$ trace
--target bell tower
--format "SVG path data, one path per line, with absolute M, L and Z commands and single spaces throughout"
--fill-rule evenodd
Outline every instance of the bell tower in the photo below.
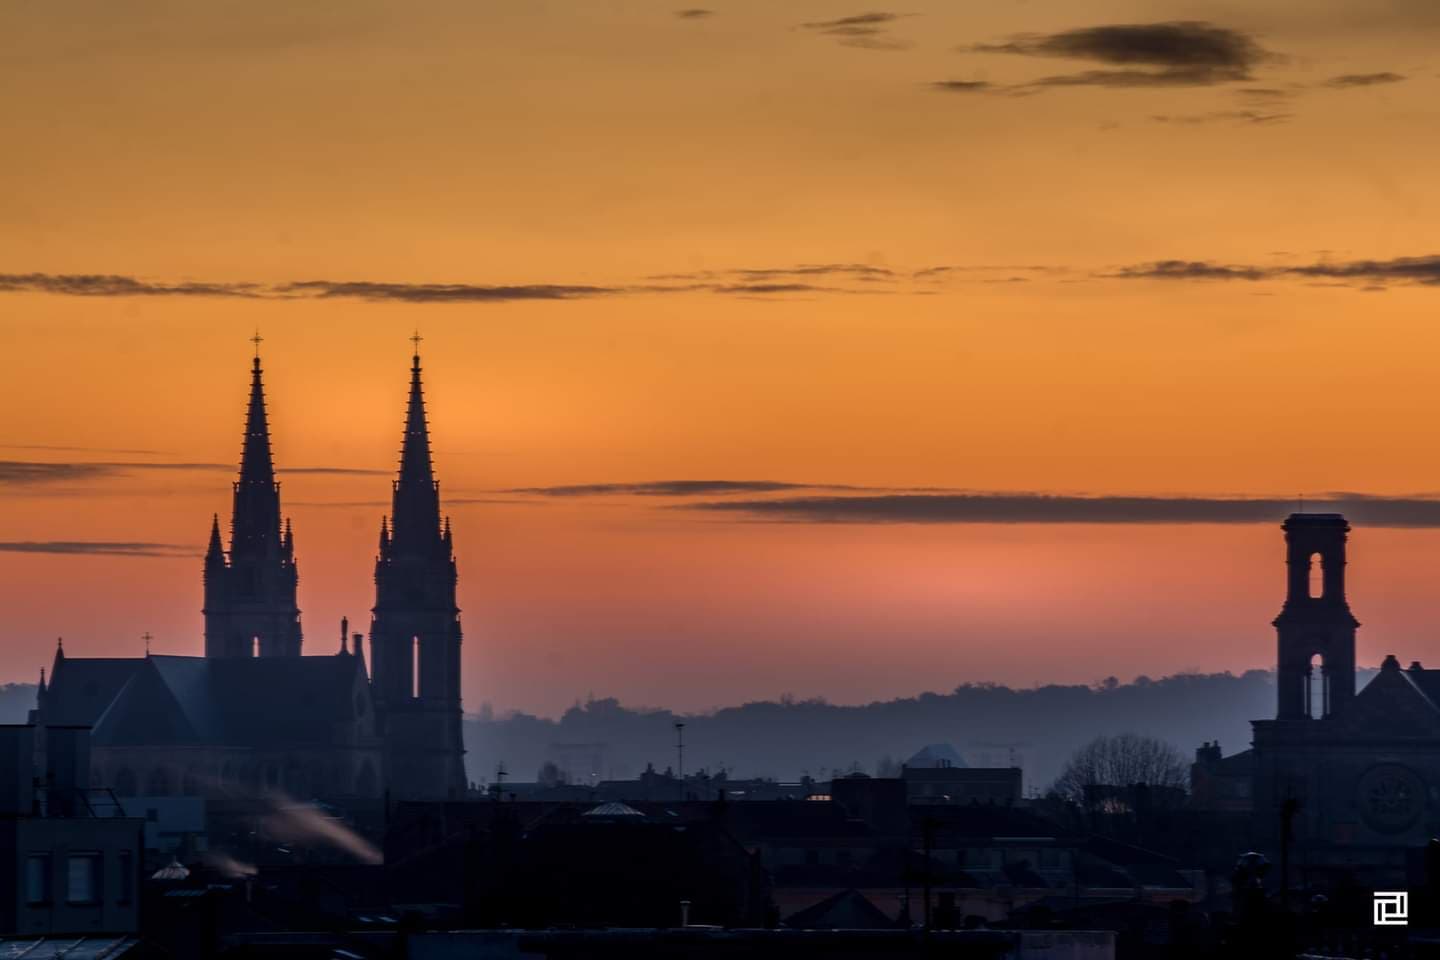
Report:
M 1273 623 L 1277 630 L 1278 650 L 1277 662 L 1278 720 L 1291 721 L 1327 717 L 1343 707 L 1355 694 L 1355 636 L 1359 623 L 1352 615 L 1345 594 L 1346 544 L 1350 527 L 1341 514 L 1294 513 L 1283 523 L 1287 550 L 1287 591 L 1284 606 Z

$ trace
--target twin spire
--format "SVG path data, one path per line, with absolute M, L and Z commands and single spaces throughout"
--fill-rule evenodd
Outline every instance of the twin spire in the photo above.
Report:
M 231 564 L 239 557 L 259 558 L 277 555 L 284 563 L 294 563 L 294 538 L 288 517 L 282 527 L 279 497 L 280 484 L 276 481 L 263 384 L 258 332 L 256 344 L 239 475 L 235 484 L 228 557 Z M 388 552 L 393 545 L 405 552 L 423 552 L 450 540 L 448 517 L 441 525 L 438 484 L 434 477 L 423 391 L 418 333 L 414 338 L 410 388 L 398 474 L 394 482 L 391 518 L 382 518 L 381 551 Z M 213 517 L 206 557 L 207 566 L 225 566 L 227 554 L 222 542 L 218 517 Z

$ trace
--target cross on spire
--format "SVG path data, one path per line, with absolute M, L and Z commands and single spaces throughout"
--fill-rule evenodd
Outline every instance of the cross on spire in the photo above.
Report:
M 414 352 L 418 357 L 419 346 L 423 339 L 419 333 L 417 328 L 410 339 L 414 347 Z
M 255 354 L 255 358 L 259 360 L 259 353 L 260 345 L 263 341 L 263 337 L 261 337 L 257 326 L 257 328 L 253 336 L 249 340 L 254 344 Z
M 153 638 L 151 632 L 147 631 L 141 635 L 141 639 L 145 642 L 145 654 L 148 658 L 150 654 L 150 643 Z

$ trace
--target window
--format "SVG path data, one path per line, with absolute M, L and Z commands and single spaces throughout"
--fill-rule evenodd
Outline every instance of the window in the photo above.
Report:
M 1315 553 L 1310 556 L 1308 573 L 1309 579 L 1309 598 L 1320 599 L 1324 594 L 1324 567 L 1322 555 L 1319 553 Z
M 35 854 L 27 857 L 25 878 L 26 902 L 30 904 L 43 904 L 49 902 L 50 896 L 51 858 L 49 854 Z
M 99 879 L 100 855 L 96 853 L 77 853 L 69 856 L 67 860 L 66 889 L 66 901 L 73 904 L 89 904 L 99 902 Z
M 259 635 L 252 637 L 251 641 L 252 645 L 252 649 L 251 656 L 257 658 L 261 656 L 261 643 Z
M 413 637 L 412 642 L 412 697 L 418 699 L 420 695 L 421 688 L 420 677 L 421 660 L 420 653 L 420 641 L 418 637 Z
M 133 898 L 135 873 L 133 852 L 126 850 L 118 853 L 119 875 L 119 891 L 117 902 L 122 903 L 129 903 Z

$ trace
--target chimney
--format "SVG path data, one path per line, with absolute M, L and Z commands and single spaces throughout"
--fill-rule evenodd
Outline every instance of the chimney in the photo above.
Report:
M 30 816 L 34 814 L 35 797 L 34 793 L 35 775 L 35 727 L 28 725 L 0 725 L 0 816 Z

